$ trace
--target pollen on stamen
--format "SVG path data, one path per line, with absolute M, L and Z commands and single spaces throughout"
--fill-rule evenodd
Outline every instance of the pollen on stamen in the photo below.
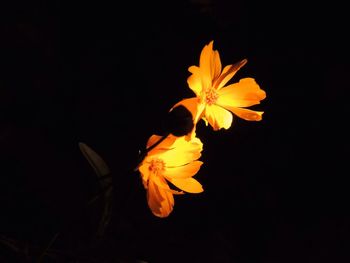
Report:
M 219 96 L 216 90 L 212 88 L 211 88 L 206 91 L 205 92 L 205 102 L 209 105 L 210 105 L 214 104 L 217 100 Z
M 162 159 L 156 158 L 154 159 L 152 159 L 149 166 L 149 171 L 151 171 L 151 172 L 156 174 L 160 172 L 165 170 L 165 163 Z

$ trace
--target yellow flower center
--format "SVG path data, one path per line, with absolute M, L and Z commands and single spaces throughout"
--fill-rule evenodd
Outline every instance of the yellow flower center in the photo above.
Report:
M 149 171 L 155 174 L 159 174 L 158 173 L 165 170 L 165 163 L 162 159 L 156 158 L 155 158 L 151 160 L 149 167 Z
M 205 91 L 205 102 L 209 105 L 210 105 L 214 104 L 217 100 L 219 96 L 219 95 L 215 89 L 213 88 L 211 88 Z

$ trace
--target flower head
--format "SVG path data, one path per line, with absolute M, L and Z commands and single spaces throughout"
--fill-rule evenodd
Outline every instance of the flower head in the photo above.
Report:
M 213 41 L 203 47 L 200 57 L 199 66 L 192 66 L 188 69 L 192 74 L 188 77 L 187 82 L 191 90 L 195 93 L 196 97 L 185 99 L 176 104 L 173 108 L 180 105 L 184 106 L 192 113 L 194 125 L 201 119 L 210 124 L 215 131 L 223 128 L 227 129 L 231 126 L 233 119 L 232 113 L 243 119 L 251 121 L 261 121 L 263 112 L 261 111 L 256 111 L 246 108 L 260 103 L 266 96 L 265 91 L 262 90 L 253 78 L 243 78 L 237 83 L 226 85 L 230 79 L 234 76 L 239 69 L 247 63 L 247 60 L 245 59 L 235 64 L 225 66 L 222 71 L 221 61 L 218 51 L 213 49 Z M 194 135 L 195 126 L 192 135 Z
M 174 204 L 174 194 L 184 194 L 184 192 L 193 193 L 199 193 L 203 191 L 202 185 L 196 179 L 192 178 L 200 169 L 203 162 L 196 160 L 200 158 L 203 145 L 199 138 L 194 138 L 190 141 L 185 140 L 185 136 L 177 137 L 170 134 L 163 141 L 161 136 L 153 135 L 149 138 L 147 145 L 149 151 L 139 167 L 139 169 L 144 187 L 147 191 L 147 199 L 148 205 L 154 215 L 161 217 L 166 217 L 172 212 Z M 181 191 L 170 188 L 168 182 L 179 189 Z

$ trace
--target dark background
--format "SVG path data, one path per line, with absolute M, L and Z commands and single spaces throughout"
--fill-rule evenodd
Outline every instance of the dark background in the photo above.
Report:
M 133 262 L 140 259 L 149 262 L 349 262 L 349 186 L 347 182 L 349 153 L 347 125 L 349 113 L 347 96 L 349 87 L 348 26 L 346 8 L 335 3 L 304 4 L 292 1 L 273 3 L 246 1 L 187 0 L 189 1 L 125 3 L 113 2 L 13 1 L 2 9 L 1 31 L 0 118 L 0 229 L 2 236 L 13 241 L 18 251 L 0 243 L 0 262 L 22 262 L 26 246 L 30 257 L 36 259 L 55 233 L 61 232 L 51 248 L 72 252 L 73 256 L 60 257 L 59 262 L 73 262 L 74 257 L 80 258 L 80 262 Z M 254 77 L 268 96 L 257 108 L 265 111 L 262 122 L 249 122 L 235 118 L 231 129 L 214 132 L 201 121 L 196 129 L 205 146 L 201 158 L 204 164 L 196 177 L 204 186 L 204 194 L 176 196 L 174 212 L 167 218 L 161 220 L 152 215 L 148 208 L 138 173 L 132 172 L 138 157 L 138 151 L 143 148 L 149 136 L 162 130 L 169 109 L 182 98 L 194 96 L 186 83 L 189 66 L 198 64 L 201 50 L 211 39 L 220 53 L 223 66 L 247 58 L 249 62 L 231 79 L 232 83 L 244 77 Z M 89 247 L 98 212 L 84 209 L 84 205 L 92 196 L 96 188 L 95 173 L 78 148 L 78 142 L 84 142 L 101 155 L 112 171 L 115 203 L 112 220 L 103 239 L 97 246 Z M 73 226 L 65 227 L 71 219 Z M 127 201 L 127 210 L 121 210 Z

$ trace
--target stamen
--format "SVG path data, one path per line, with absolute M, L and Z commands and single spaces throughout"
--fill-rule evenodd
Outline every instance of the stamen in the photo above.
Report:
M 165 170 L 165 162 L 161 159 L 157 158 L 153 158 L 155 159 L 152 159 L 149 167 L 149 171 L 150 171 L 155 174 L 159 174 L 158 173 Z
M 205 102 L 209 105 L 210 105 L 214 104 L 217 100 L 219 96 L 217 92 L 214 88 L 211 88 L 205 91 Z

